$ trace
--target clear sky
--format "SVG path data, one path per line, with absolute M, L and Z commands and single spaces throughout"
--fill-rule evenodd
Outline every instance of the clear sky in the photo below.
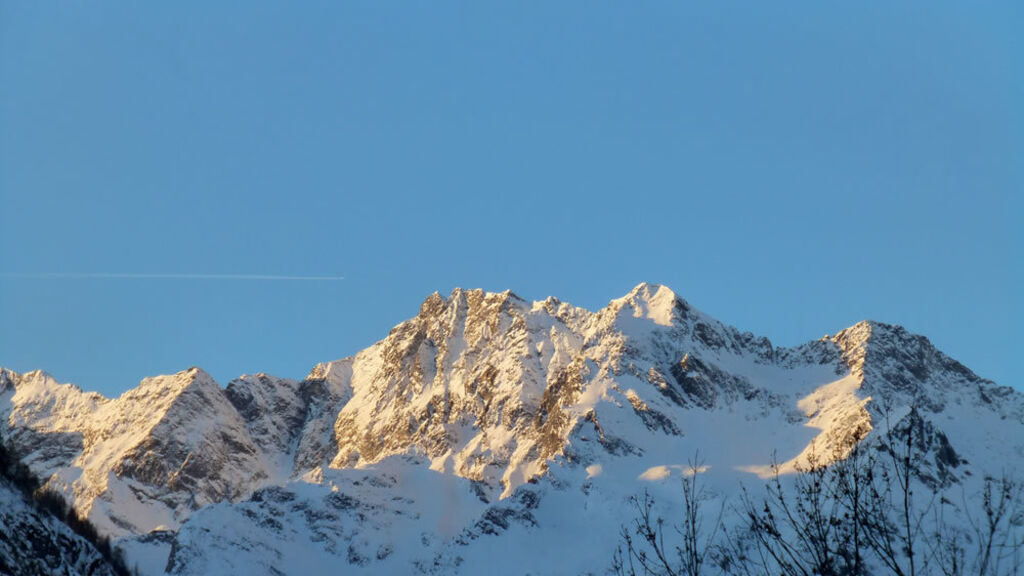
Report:
M 985 377 L 1020 388 L 1024 143 L 1024 6 L 1021 2 L 304 2 L 0 2 L 0 273 L 0 364 L 19 371 L 41 368 L 64 380 L 114 396 L 144 377 L 200 365 L 220 380 L 262 371 L 301 379 L 315 363 L 350 355 L 382 338 L 435 290 L 446 294 L 455 286 L 514 291 L 529 300 L 552 296 L 596 310 L 642 281 L 667 284 L 692 304 L 728 323 L 792 346 L 868 318 L 906 325 Z M 344 276 L 340 281 L 274 281 L 250 279 L 17 277 L 38 273 Z

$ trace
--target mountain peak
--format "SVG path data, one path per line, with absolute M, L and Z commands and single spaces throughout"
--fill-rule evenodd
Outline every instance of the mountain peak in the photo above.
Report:
M 0 394 L 12 390 L 23 399 L 31 397 L 41 400 L 54 401 L 58 398 L 86 398 L 90 402 L 100 401 L 103 397 L 98 392 L 85 392 L 75 384 L 58 382 L 50 373 L 40 370 L 35 370 L 20 374 L 0 366 Z
M 845 350 L 868 347 L 877 348 L 884 348 L 893 346 L 900 347 L 910 341 L 914 342 L 916 346 L 923 346 L 930 349 L 935 348 L 926 337 L 914 333 L 899 325 L 885 323 L 873 320 L 863 320 L 851 326 L 838 332 L 833 336 L 825 337 L 836 342 Z
M 630 292 L 630 294 L 634 294 L 643 292 L 647 291 L 651 292 L 655 292 L 663 288 L 671 290 L 668 287 L 661 284 L 642 281 L 633 288 Z
M 673 326 L 677 308 L 681 308 L 685 310 L 688 306 L 675 292 L 666 286 L 642 282 L 632 289 L 626 296 L 611 301 L 610 306 L 620 314 L 628 308 L 632 311 L 632 316 L 636 318 L 646 318 L 657 324 L 665 326 Z
M 206 390 L 215 389 L 219 391 L 220 387 L 209 373 L 198 367 L 192 367 L 170 375 L 162 375 L 144 378 L 138 387 L 125 393 L 137 393 L 167 395 L 177 396 L 191 390 Z

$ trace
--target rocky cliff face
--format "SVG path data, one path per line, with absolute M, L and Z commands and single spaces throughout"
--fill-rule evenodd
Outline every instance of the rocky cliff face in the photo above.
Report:
M 301 382 L 261 374 L 239 378 L 222 389 L 198 368 L 149 380 L 114 400 L 58 383 L 43 373 L 0 372 L 0 411 L 7 423 L 0 437 L 48 486 L 63 493 L 86 515 L 155 573 L 197 574 L 218 571 L 294 572 L 297 566 L 349 565 L 371 571 L 465 572 L 494 563 L 475 543 L 508 533 L 509 542 L 551 550 L 562 540 L 569 549 L 613 543 L 629 496 L 644 488 L 668 491 L 698 449 L 710 482 L 723 494 L 770 472 L 773 458 L 782 472 L 843 457 L 856 443 L 870 441 L 901 425 L 927 428 L 937 483 L 967 482 L 1024 453 L 1024 400 L 1018 392 L 982 379 L 903 328 L 868 321 L 795 348 L 775 347 L 767 340 L 725 325 L 692 307 L 666 287 L 643 284 L 596 313 L 553 299 L 529 303 L 514 294 L 461 290 L 428 297 L 415 317 L 395 327 L 387 337 L 353 357 L 319 365 Z M 547 558 L 540 551 L 537 558 L 508 557 L 513 572 L 572 573 L 600 570 L 592 559 Z

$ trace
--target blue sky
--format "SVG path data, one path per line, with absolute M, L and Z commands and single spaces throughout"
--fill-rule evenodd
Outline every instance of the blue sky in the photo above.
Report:
M 221 381 L 260 371 L 301 378 L 314 363 L 350 355 L 383 337 L 430 293 L 460 286 L 513 291 L 530 300 L 552 295 L 595 310 L 642 281 L 666 283 L 696 306 L 727 322 L 791 346 L 868 318 L 906 325 L 985 377 L 1020 388 L 1021 262 L 1024 173 L 1024 9 L 1019 2 L 781 3 L 558 2 L 36 3 L 0 0 L 0 273 L 97 273 L 344 276 L 344 281 L 296 281 L 0 277 L 0 364 L 21 371 L 37 368 L 111 396 L 149 376 L 201 365 Z

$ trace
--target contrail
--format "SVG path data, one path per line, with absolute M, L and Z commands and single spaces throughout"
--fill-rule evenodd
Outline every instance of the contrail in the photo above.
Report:
M 0 278 L 19 279 L 167 279 L 190 280 L 235 280 L 264 281 L 338 281 L 345 279 L 340 276 L 299 276 L 248 274 L 201 274 L 179 273 L 0 273 Z

